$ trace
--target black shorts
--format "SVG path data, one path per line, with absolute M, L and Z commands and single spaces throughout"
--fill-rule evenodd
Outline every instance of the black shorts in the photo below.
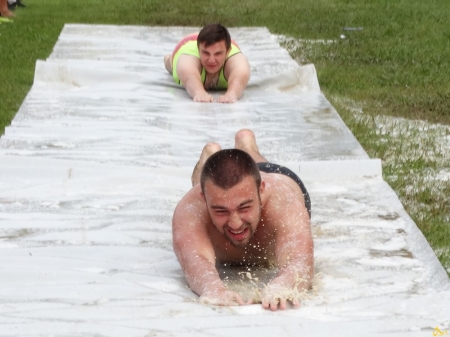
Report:
M 310 219 L 311 217 L 311 204 L 310 197 L 303 183 L 299 177 L 292 171 L 286 167 L 280 166 L 281 165 L 266 162 L 257 163 L 259 170 L 266 173 L 275 173 L 282 174 L 289 177 L 295 181 L 299 186 L 303 194 L 305 202 L 305 206 L 308 211 Z

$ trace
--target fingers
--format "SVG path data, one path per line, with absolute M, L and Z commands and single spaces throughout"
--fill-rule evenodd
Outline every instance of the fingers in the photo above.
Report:
M 217 100 L 218 103 L 235 103 L 237 100 L 237 98 L 233 96 L 223 95 L 221 96 L 219 96 Z
M 281 298 L 280 301 L 280 310 L 285 310 L 286 308 L 286 300 L 285 298 Z
M 280 304 L 280 309 L 283 310 L 285 309 L 286 305 L 286 300 L 284 300 L 284 307 L 281 299 L 275 297 L 268 301 L 262 302 L 262 305 L 264 309 L 271 309 L 269 310 L 274 311 L 278 310 L 278 304 Z
M 278 301 L 274 301 L 270 302 L 263 302 L 262 305 L 264 309 L 269 310 L 269 309 L 273 311 L 276 311 L 278 308 Z
M 271 311 L 275 311 L 279 309 L 284 311 L 287 307 L 287 299 L 283 298 L 274 298 L 270 301 L 264 302 L 262 302 L 263 309 L 270 309 Z M 300 304 L 298 300 L 292 300 L 292 305 L 297 308 L 301 305 Z
M 292 306 L 298 308 L 300 304 L 299 298 L 292 295 L 292 290 L 287 289 L 276 286 L 269 286 L 263 290 L 262 303 L 263 309 L 269 309 L 273 311 L 279 310 L 285 310 L 287 307 L 287 303 L 290 302 L 292 303 Z
M 194 96 L 193 100 L 196 102 L 200 102 L 209 103 L 214 101 L 214 100 L 213 96 L 206 93 L 204 94 L 199 94 L 195 96 Z

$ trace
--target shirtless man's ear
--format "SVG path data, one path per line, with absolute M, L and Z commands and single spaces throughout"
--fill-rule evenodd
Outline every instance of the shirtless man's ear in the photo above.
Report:
M 263 180 L 262 179 L 261 184 L 259 190 L 261 196 L 264 192 L 265 188 L 265 181 Z

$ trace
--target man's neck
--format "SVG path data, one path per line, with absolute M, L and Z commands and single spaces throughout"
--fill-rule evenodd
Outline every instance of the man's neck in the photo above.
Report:
M 206 72 L 205 85 L 205 89 L 213 88 L 217 86 L 219 78 L 220 72 L 220 71 L 218 72 L 213 74 Z
M 220 69 L 219 71 L 215 73 L 211 73 L 204 71 L 206 72 L 206 76 L 210 78 L 215 78 L 219 76 L 220 72 Z

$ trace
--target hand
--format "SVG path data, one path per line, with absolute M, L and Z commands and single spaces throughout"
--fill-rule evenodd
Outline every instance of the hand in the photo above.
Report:
M 218 97 L 217 102 L 220 103 L 234 103 L 238 101 L 238 97 L 234 94 L 232 93 L 228 93 L 228 92 L 224 94 L 226 95 L 222 95 Z
M 290 289 L 276 284 L 265 286 L 265 288 L 261 291 L 261 297 L 262 305 L 265 310 L 270 308 L 273 312 L 277 310 L 279 305 L 280 310 L 285 310 L 287 301 L 290 301 L 294 307 L 300 307 L 299 294 L 297 289 Z
M 200 303 L 204 304 L 220 306 L 233 306 L 251 304 L 251 300 L 247 303 L 243 301 L 242 297 L 237 293 L 224 288 L 219 290 L 207 291 L 200 296 Z
M 213 102 L 214 100 L 213 96 L 208 94 L 207 92 L 201 92 L 203 93 L 199 93 L 194 96 L 193 99 L 196 102 L 205 102 L 210 103 L 208 102 Z

